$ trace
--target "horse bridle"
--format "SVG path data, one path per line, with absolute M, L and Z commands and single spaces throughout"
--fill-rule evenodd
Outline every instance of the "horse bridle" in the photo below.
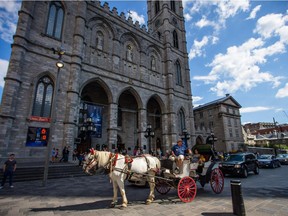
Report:
M 96 171 L 97 169 L 98 163 L 97 159 L 97 155 L 95 155 L 95 151 L 93 154 L 91 152 L 90 155 L 91 157 L 93 155 L 93 157 L 87 164 L 86 162 L 85 172 L 91 174 L 89 171 L 91 170 L 94 165 L 93 165 L 96 160 L 97 165 L 96 163 Z

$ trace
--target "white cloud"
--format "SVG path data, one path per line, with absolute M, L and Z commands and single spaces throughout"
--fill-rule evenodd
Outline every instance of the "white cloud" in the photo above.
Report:
M 278 90 L 278 92 L 277 92 L 275 97 L 277 98 L 281 98 L 288 97 L 288 83 L 286 83 L 285 87 Z
M 250 5 L 249 0 L 233 1 L 226 1 L 212 0 L 208 1 L 198 0 L 194 0 L 192 6 L 189 10 L 187 7 L 187 9 L 191 15 L 192 14 L 198 13 L 200 14 L 204 12 L 200 9 L 207 8 L 209 7 L 209 13 L 214 13 L 218 16 L 213 18 L 213 21 L 210 21 L 206 18 L 201 17 L 203 18 L 196 24 L 200 27 L 203 26 L 209 26 L 207 25 L 214 27 L 216 34 L 220 29 L 225 27 L 226 22 L 226 18 L 227 19 L 234 16 L 239 13 L 244 11 L 244 12 L 248 10 Z M 188 3 L 184 4 L 188 7 Z M 214 20 L 218 20 L 217 24 Z
M 137 15 L 139 14 L 135 11 L 130 10 L 132 11 L 130 11 L 130 16 L 131 16 L 133 21 L 136 22 L 134 21 L 138 21 L 140 25 L 144 25 L 145 23 L 144 15 Z M 129 17 L 129 14 L 128 15 Z
M 193 102 L 194 103 L 199 101 L 203 99 L 203 97 L 199 96 L 192 96 Z
M 184 17 L 186 21 L 190 21 L 192 18 L 192 17 L 189 13 L 185 13 L 184 16 Z
M 201 20 L 200 20 L 194 24 L 198 27 L 201 28 L 209 26 L 216 27 L 217 25 L 215 22 L 211 21 L 208 20 L 206 16 L 202 16 Z
M 264 39 L 269 38 L 273 36 L 278 36 L 280 37 L 280 41 L 285 44 L 288 44 L 288 24 L 287 26 L 288 20 L 288 15 L 276 14 L 271 13 L 273 14 L 267 14 L 267 15 L 260 18 L 257 22 L 256 29 L 255 27 L 254 33 L 257 33 L 263 37 Z
M 274 77 L 270 72 L 261 71 L 259 65 L 264 63 L 267 61 L 267 57 L 276 54 L 281 53 L 285 50 L 281 43 L 277 42 L 267 47 L 262 47 L 265 45 L 264 41 L 260 38 L 256 39 L 252 38 L 239 46 L 233 46 L 228 48 L 226 54 L 217 54 L 209 65 L 213 68 L 207 77 L 206 75 L 206 81 L 203 76 L 201 79 L 207 83 L 214 81 L 215 84 L 210 90 L 217 93 L 218 96 L 223 96 L 227 92 L 233 93 L 239 90 L 247 91 L 261 83 L 272 83 L 274 88 L 275 87 L 279 86 L 281 77 Z M 199 77 L 196 78 L 199 80 Z
M 4 78 L 6 75 L 8 68 L 9 61 L 1 59 L 0 60 L 0 87 L 2 87 L 3 89 L 4 85 Z
M 265 111 L 274 109 L 271 107 L 267 107 L 257 106 L 255 107 L 251 107 L 241 108 L 240 111 L 242 113 L 249 113 L 254 112 Z
M 256 17 L 257 12 L 261 9 L 261 5 L 257 5 L 252 11 L 249 16 L 246 20 L 253 19 Z
M 204 36 L 201 41 L 194 40 L 194 42 L 189 52 L 188 57 L 189 55 L 189 60 L 191 60 L 196 57 L 198 56 L 199 57 L 204 55 L 204 52 L 202 48 L 206 46 L 208 44 L 209 40 L 208 36 Z
M 9 43 L 12 43 L 13 41 L 13 34 L 15 34 L 16 28 L 16 24 L 18 19 L 18 15 L 17 11 L 20 9 L 21 3 L 22 2 L 10 1 L 0 1 L 0 38 L 5 41 Z

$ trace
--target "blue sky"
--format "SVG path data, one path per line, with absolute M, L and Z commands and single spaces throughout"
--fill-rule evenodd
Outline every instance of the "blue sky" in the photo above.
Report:
M 279 124 L 288 123 L 288 57 L 287 53 L 288 45 L 288 1 L 284 0 L 280 1 L 216 0 L 183 0 L 187 38 L 187 50 L 189 54 L 189 63 L 194 107 L 201 105 L 222 97 L 229 92 L 241 105 L 241 123 L 273 122 L 273 117 Z M 11 52 L 12 37 L 15 31 L 20 3 L 13 1 L 0 1 L 0 95 L 1 97 L 4 84 L 3 78 L 6 73 Z M 123 11 L 128 18 L 128 10 L 134 21 L 139 21 L 140 25 L 147 23 L 146 1 L 108 1 L 111 11 L 114 6 L 118 9 L 118 14 Z

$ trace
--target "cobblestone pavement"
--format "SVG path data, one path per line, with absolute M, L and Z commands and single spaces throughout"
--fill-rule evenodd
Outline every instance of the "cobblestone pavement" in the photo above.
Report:
M 150 205 L 144 205 L 149 192 L 149 188 L 137 187 L 127 183 L 126 188 L 127 197 L 129 201 L 128 207 L 121 211 L 118 206 L 112 209 L 108 207 L 112 198 L 112 184 L 110 184 L 108 176 L 101 175 L 72 178 L 68 178 L 48 180 L 46 187 L 42 187 L 42 181 L 19 182 L 14 184 L 15 188 L 9 188 L 7 184 L 0 192 L 0 216 L 14 216 L 31 215 L 52 216 L 57 215 L 70 216 L 79 215 L 83 216 L 96 215 L 123 215 L 128 216 L 143 215 L 147 216 L 156 215 L 158 216 L 163 215 L 167 216 L 172 215 L 181 215 L 227 216 L 232 215 L 233 209 L 229 179 L 225 178 L 225 186 L 224 191 L 220 194 L 215 194 L 208 183 L 203 189 L 197 182 L 198 191 L 195 199 L 190 203 L 182 203 L 177 196 L 177 189 L 172 189 L 167 195 L 161 195 L 156 192 L 156 201 Z M 242 191 L 246 213 L 246 215 L 253 216 L 288 216 L 288 186 L 284 187 L 280 185 L 277 187 L 269 187 L 269 181 L 267 184 L 257 188 L 242 187 Z M 120 196 L 118 201 L 122 202 Z

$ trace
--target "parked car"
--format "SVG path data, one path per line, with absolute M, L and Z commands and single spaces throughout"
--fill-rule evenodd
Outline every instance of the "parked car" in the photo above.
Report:
M 269 154 L 263 154 L 258 157 L 259 165 L 260 168 L 266 167 L 271 168 L 281 167 L 280 161 L 273 155 Z
M 276 159 L 278 159 L 280 163 L 280 164 L 284 165 L 288 165 L 288 154 L 278 154 L 276 157 Z
M 232 154 L 227 157 L 225 161 L 219 163 L 219 167 L 223 174 L 226 175 L 226 174 L 233 175 L 239 175 L 245 178 L 249 177 L 248 176 L 248 173 L 253 171 L 257 176 L 259 173 L 259 168 L 258 161 L 256 157 L 253 153 L 238 153 L 236 154 Z

